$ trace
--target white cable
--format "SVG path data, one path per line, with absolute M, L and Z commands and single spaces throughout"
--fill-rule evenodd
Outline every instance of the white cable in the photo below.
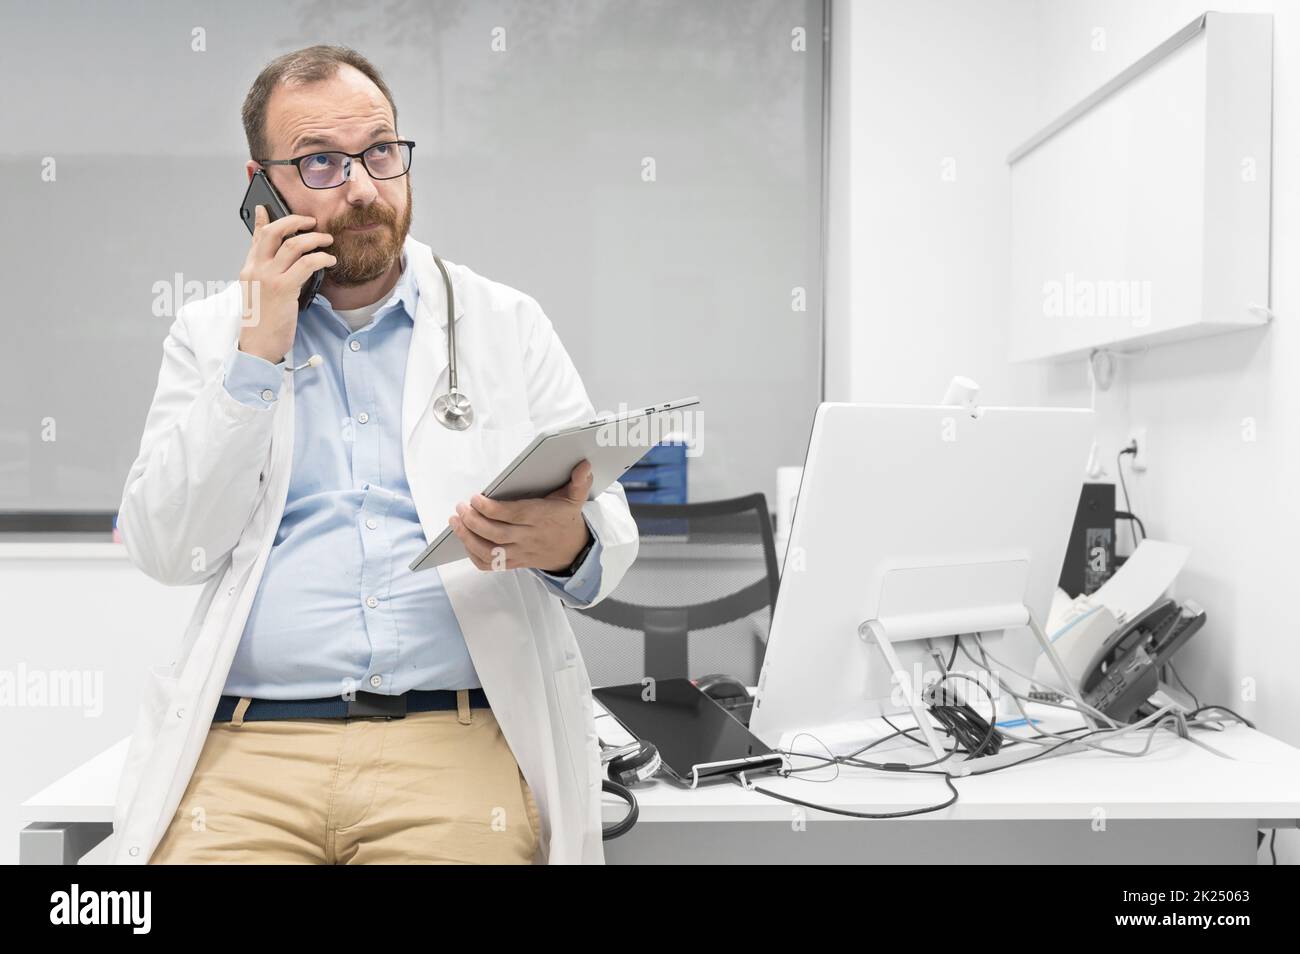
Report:
M 963 645 L 963 652 L 974 665 L 981 666 L 995 678 L 1002 689 L 1011 695 L 1028 727 L 1033 728 L 1035 724 L 1022 704 L 1022 700 L 1078 712 L 1071 706 L 1032 699 L 1021 694 L 1006 684 L 1004 680 L 985 663 L 975 660 Z M 1086 739 L 1078 739 L 1039 728 L 1040 734 L 1051 738 L 1076 742 L 1108 753 L 1129 756 L 1146 754 L 1150 747 L 1149 742 L 1141 752 L 1135 753 L 1113 749 Z M 1124 733 L 1164 714 L 1173 712 L 1174 706 L 1169 704 L 1139 722 L 1115 729 L 1097 730 L 1107 732 L 1106 739 L 1118 738 Z M 1223 759 L 1235 760 L 1232 756 L 1188 735 L 1186 740 Z M 976 640 L 982 655 L 1000 665 L 1005 665 L 985 649 L 976 633 Z M 1036 738 L 1027 738 L 1016 736 L 1016 740 L 1042 746 L 1053 744 Z M 1190 727 L 1198 727 L 1217 720 L 1202 719 L 1184 723 Z M 1023 678 L 1029 678 L 1009 667 L 1005 667 Z M 1103 715 L 1114 727 L 1115 721 Z
M 1066 691 L 1077 705 L 1095 717 L 1113 726 L 1117 724 L 1113 718 L 1086 703 L 1072 687 L 1066 687 Z M 996 657 L 985 649 L 978 632 L 975 636 L 977 645 L 983 655 L 1008 671 L 1024 679 L 1031 685 L 1037 684 L 1033 677 L 1019 671 Z M 985 663 L 985 668 L 997 678 L 997 674 Z

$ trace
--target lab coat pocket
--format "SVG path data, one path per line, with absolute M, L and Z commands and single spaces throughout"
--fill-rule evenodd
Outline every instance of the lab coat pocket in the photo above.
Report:
M 139 720 L 156 730 L 165 717 L 176 694 L 180 678 L 172 673 L 173 665 L 169 664 L 151 667 L 147 678 L 139 716 Z
M 174 700 L 180 678 L 172 674 L 173 664 L 151 667 L 147 675 L 124 765 L 115 801 L 114 822 L 115 830 L 121 830 L 128 810 L 134 799 L 144 768 L 150 761 L 160 729 Z
M 556 694 L 556 703 L 562 723 L 557 727 L 564 734 L 559 746 L 562 750 L 576 790 L 583 791 L 586 768 L 580 761 L 584 756 L 584 745 L 587 735 L 585 724 L 586 714 L 582 699 L 583 683 L 578 665 L 574 664 L 554 671 L 552 675 Z

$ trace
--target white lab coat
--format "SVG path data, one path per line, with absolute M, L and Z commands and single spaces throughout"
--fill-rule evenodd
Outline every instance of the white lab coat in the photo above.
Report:
M 115 863 L 144 864 L 172 820 L 199 757 L 285 507 L 294 443 L 294 376 L 287 373 L 279 398 L 270 408 L 245 407 L 223 387 L 223 363 L 239 341 L 241 290 L 236 282 L 223 292 L 180 308 L 163 346 L 163 362 L 139 452 L 125 483 L 118 524 L 130 559 L 146 574 L 168 585 L 205 584 L 172 662 L 150 671 L 114 808 Z M 421 291 L 405 372 L 401 436 L 408 483 L 428 541 L 441 532 L 456 504 L 478 491 L 542 428 L 588 420 L 595 415 L 583 384 L 547 317 L 534 298 L 447 261 L 455 292 L 459 385 L 472 398 L 477 420 L 463 433 L 443 428 L 430 412 L 433 398 L 447 388 L 446 301 L 443 283 L 428 246 L 408 237 L 405 249 Z M 560 600 L 530 571 L 481 571 L 465 559 L 441 568 L 442 579 L 493 712 L 537 800 L 543 825 L 538 860 L 549 863 L 604 863 L 600 813 L 601 772 L 588 675 Z M 608 596 L 636 557 L 639 536 L 618 483 L 584 505 L 584 514 L 602 542 L 602 577 L 596 601 Z

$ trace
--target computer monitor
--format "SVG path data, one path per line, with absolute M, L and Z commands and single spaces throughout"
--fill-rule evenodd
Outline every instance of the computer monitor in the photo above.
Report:
M 940 674 L 923 640 L 976 632 L 994 634 L 1025 626 L 1030 615 L 1043 625 L 1061 569 L 1093 433 L 1094 414 L 1087 409 L 915 406 L 825 403 L 816 412 L 750 726 L 751 731 L 772 748 L 788 750 L 795 735 L 807 731 L 839 754 L 872 737 L 867 720 L 910 709 L 874 632 L 886 633 L 902 669 L 917 676 L 913 689 Z M 1030 668 L 1037 649 L 1016 654 Z M 1020 628 L 1025 647 L 1034 646 L 1033 635 Z

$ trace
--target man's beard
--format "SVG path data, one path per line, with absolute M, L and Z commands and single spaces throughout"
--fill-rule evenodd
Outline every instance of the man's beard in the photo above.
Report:
M 407 178 L 407 200 L 404 214 L 400 218 L 391 207 L 376 202 L 365 208 L 355 208 L 330 222 L 327 231 L 334 236 L 334 242 L 322 248 L 337 258 L 337 264 L 325 270 L 326 279 L 337 286 L 358 286 L 374 280 L 384 274 L 400 256 L 410 226 L 412 209 L 410 177 Z M 377 223 L 379 227 L 368 232 L 350 232 L 345 230 Z

